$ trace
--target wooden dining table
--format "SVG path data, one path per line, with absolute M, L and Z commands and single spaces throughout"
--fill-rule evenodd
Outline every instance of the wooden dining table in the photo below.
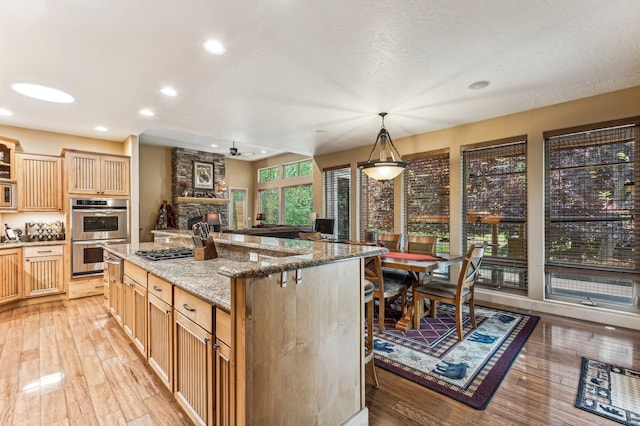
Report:
M 419 273 L 429 274 L 439 268 L 459 262 L 464 261 L 464 255 L 443 253 L 440 253 L 434 256 L 421 254 L 398 252 L 391 252 L 381 255 L 381 266 L 387 268 L 405 271 L 409 273 L 411 287 L 419 283 Z M 399 330 L 406 331 L 412 327 L 413 321 L 413 303 L 407 306 L 407 312 L 396 324 L 395 328 Z

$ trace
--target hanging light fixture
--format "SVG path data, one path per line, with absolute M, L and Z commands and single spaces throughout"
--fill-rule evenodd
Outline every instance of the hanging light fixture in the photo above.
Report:
M 379 132 L 367 162 L 357 164 L 359 168 L 370 177 L 377 180 L 388 180 L 397 177 L 409 164 L 404 162 L 401 156 L 395 147 L 389 134 L 384 125 L 384 119 L 387 114 L 385 111 L 378 114 L 382 119 L 382 126 Z M 379 160 L 372 160 L 378 145 L 380 145 L 379 152 Z

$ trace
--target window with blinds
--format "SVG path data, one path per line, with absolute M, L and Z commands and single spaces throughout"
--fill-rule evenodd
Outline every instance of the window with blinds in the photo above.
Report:
M 512 138 L 463 147 L 462 157 L 463 165 L 463 216 L 463 242 L 465 251 L 471 243 L 486 241 L 488 245 L 480 272 L 479 284 L 497 289 L 527 291 L 527 178 L 526 135 Z
M 349 165 L 323 170 L 323 218 L 335 218 L 335 226 L 337 239 L 342 240 L 350 240 L 351 219 L 350 210 L 351 186 L 351 170 Z
M 364 242 L 367 231 L 382 233 L 394 233 L 394 180 L 376 180 L 371 178 L 361 171 L 360 172 L 360 240 Z
M 405 235 L 434 235 L 438 237 L 437 252 L 449 252 L 449 191 L 450 187 L 449 154 L 448 150 L 419 154 L 412 156 L 405 156 L 404 160 L 409 163 L 404 176 L 404 211 Z
M 638 307 L 638 282 L 640 278 L 635 221 L 636 204 L 638 199 L 636 185 L 638 170 L 635 148 L 638 132 L 638 119 L 597 125 L 590 128 L 574 129 L 545 133 L 546 187 L 545 240 L 546 297 L 580 302 L 590 305 L 596 304 L 609 305 L 614 308 Z

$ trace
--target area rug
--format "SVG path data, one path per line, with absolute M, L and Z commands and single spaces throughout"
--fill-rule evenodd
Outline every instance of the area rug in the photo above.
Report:
M 477 329 L 472 331 L 467 305 L 464 309 L 463 325 L 464 341 L 458 341 L 455 323 L 455 313 L 452 305 L 438 304 L 437 319 L 426 317 L 422 319 L 420 329 L 404 332 L 394 329 L 395 319 L 385 317 L 385 331 L 380 333 L 376 322 L 374 336 L 375 365 L 468 405 L 477 409 L 484 409 L 489 402 L 523 346 L 539 321 L 539 317 L 489 308 L 476 306 Z
M 589 412 L 626 425 L 640 425 L 640 371 L 620 367 L 603 362 L 583 357 L 576 406 Z

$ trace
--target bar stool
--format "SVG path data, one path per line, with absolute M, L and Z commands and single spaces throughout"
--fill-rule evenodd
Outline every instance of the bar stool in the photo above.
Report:
M 363 301 L 366 313 L 367 329 L 367 337 L 365 343 L 364 363 L 370 367 L 374 383 L 375 388 L 378 388 L 379 386 L 374 364 L 374 326 L 373 322 L 374 318 L 374 300 L 373 293 L 375 288 L 374 284 L 369 281 L 365 281 L 364 286 L 364 294 Z

